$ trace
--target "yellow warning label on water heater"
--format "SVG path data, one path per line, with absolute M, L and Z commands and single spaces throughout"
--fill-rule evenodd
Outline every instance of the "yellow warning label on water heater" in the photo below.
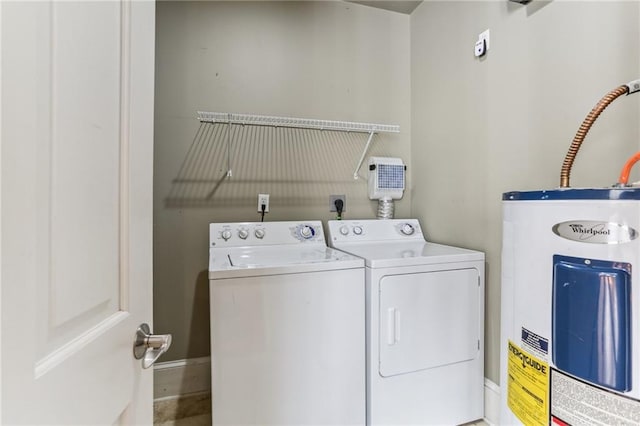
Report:
M 547 412 L 549 371 L 548 364 L 526 352 L 509 339 L 508 344 L 507 381 L 507 403 L 512 412 L 526 425 L 544 425 L 548 424 Z

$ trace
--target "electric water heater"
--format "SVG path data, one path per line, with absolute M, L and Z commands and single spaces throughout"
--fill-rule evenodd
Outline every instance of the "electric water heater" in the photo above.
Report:
M 640 425 L 640 186 L 628 183 L 631 168 L 640 158 L 640 152 L 632 156 L 624 166 L 617 183 L 607 188 L 574 189 L 569 186 L 570 169 L 582 142 L 596 118 L 615 98 L 640 91 L 640 79 L 612 90 L 593 108 L 580 127 L 563 163 L 559 189 L 503 193 L 503 238 L 502 255 L 500 369 L 501 402 L 500 425 Z
M 603 425 L 640 424 L 640 238 L 640 188 L 612 188 L 608 189 L 577 189 L 505 193 L 503 197 L 502 311 L 501 324 L 501 378 L 502 408 L 500 424 L 549 425 Z

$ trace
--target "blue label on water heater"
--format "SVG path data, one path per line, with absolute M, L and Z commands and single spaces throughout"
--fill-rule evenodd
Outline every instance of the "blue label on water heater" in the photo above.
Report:
M 522 342 L 528 346 L 544 354 L 548 354 L 548 339 L 542 337 L 530 331 L 523 327 L 521 335 Z

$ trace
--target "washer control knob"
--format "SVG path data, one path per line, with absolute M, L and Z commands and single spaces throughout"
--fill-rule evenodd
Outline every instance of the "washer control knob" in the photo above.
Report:
M 240 229 L 238 232 L 238 234 L 239 238 L 243 239 L 247 239 L 249 232 L 245 229 Z
M 363 231 L 362 227 L 360 226 L 354 226 L 353 231 L 355 235 L 362 235 Z
M 339 232 L 343 235 L 345 236 L 348 235 L 349 231 L 348 227 L 344 225 L 340 227 Z
M 225 241 L 229 240 L 232 236 L 232 234 L 230 230 L 226 229 L 227 230 L 222 231 L 221 236 Z
M 305 225 L 301 227 L 299 232 L 301 237 L 305 239 L 309 239 L 313 237 L 315 234 L 315 232 L 313 228 L 307 225 Z
M 408 223 L 404 223 L 401 228 L 401 232 L 406 235 L 412 235 L 415 231 L 414 226 Z
M 264 238 L 265 234 L 265 230 L 260 228 L 255 230 L 254 234 L 256 238 L 260 239 Z

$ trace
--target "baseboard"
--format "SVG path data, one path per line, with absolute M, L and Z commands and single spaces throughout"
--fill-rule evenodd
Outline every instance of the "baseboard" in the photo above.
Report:
M 154 366 L 154 397 L 155 401 L 176 398 L 189 394 L 208 392 L 211 390 L 211 362 L 210 357 L 202 357 L 159 363 Z
M 486 378 L 485 379 L 485 416 L 484 420 L 491 425 L 499 425 L 500 401 L 500 388 L 497 384 Z

